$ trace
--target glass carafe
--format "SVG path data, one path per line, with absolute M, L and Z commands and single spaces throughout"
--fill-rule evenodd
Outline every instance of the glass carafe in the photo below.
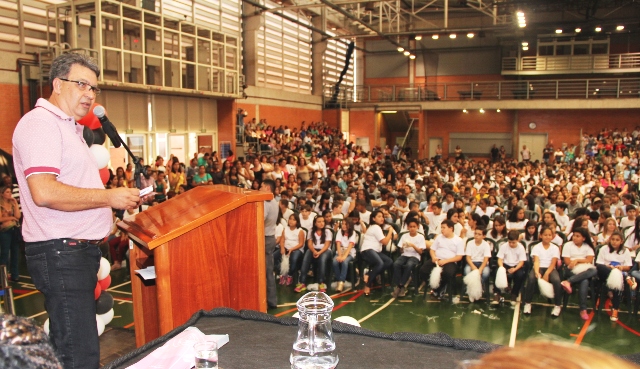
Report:
M 293 345 L 293 350 L 290 356 L 291 369 L 331 369 L 336 367 L 338 363 L 338 356 L 335 350 L 335 344 L 332 331 L 331 322 L 331 314 L 334 304 L 331 298 L 324 293 L 320 292 L 310 292 L 303 296 L 297 303 L 299 314 L 299 329 L 297 334 L 297 338 Z

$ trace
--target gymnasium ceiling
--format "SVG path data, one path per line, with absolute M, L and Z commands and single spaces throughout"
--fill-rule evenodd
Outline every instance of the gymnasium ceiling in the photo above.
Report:
M 624 33 L 637 33 L 640 26 L 640 0 L 448 0 L 401 0 L 385 1 L 363 0 L 280 0 L 277 7 L 265 11 L 277 13 L 282 9 L 302 13 L 311 18 L 315 28 L 346 38 L 383 38 L 397 46 L 406 45 L 406 41 L 417 37 L 430 38 L 435 34 L 444 37 L 456 32 L 459 38 L 471 33 L 476 37 L 500 40 L 531 38 L 546 34 L 554 35 L 557 29 L 562 29 L 564 34 L 575 33 L 575 28 L 580 28 L 582 35 Z M 517 11 L 524 12 L 527 27 L 518 27 Z M 618 25 L 624 25 L 624 30 L 615 30 Z M 600 32 L 595 31 L 596 27 L 602 27 Z

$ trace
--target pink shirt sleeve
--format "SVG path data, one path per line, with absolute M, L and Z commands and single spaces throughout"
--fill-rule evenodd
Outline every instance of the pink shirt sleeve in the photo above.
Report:
M 20 151 L 21 166 L 24 172 L 25 177 L 35 174 L 44 173 L 59 175 L 62 158 L 62 136 L 58 126 L 41 119 L 32 119 L 27 124 L 19 125 L 16 133 L 13 138 L 14 142 L 14 150 Z

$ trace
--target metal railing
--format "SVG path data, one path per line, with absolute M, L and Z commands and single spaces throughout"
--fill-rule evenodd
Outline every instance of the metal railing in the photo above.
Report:
M 565 72 L 570 71 L 582 72 L 590 70 L 599 70 L 597 71 L 640 68 L 640 53 L 627 53 L 623 54 L 587 55 L 536 56 L 516 57 L 506 57 L 502 59 L 502 72 L 514 71 L 527 72 L 554 72 L 561 71 Z
M 547 80 L 494 81 L 476 82 L 457 82 L 437 84 L 415 85 L 360 85 L 353 88 L 342 89 L 338 97 L 338 103 L 343 106 L 355 103 L 382 102 L 402 102 L 484 100 L 515 100 L 548 99 L 589 99 L 612 98 L 640 98 L 640 78 L 612 78 L 610 79 L 569 79 Z M 325 87 L 324 92 L 325 102 L 330 99 L 333 91 L 332 87 Z

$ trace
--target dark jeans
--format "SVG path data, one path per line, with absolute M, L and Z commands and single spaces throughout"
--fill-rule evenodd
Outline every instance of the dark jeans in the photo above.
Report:
M 612 269 L 605 265 L 601 264 L 596 264 L 597 272 L 599 280 L 606 286 L 606 282 Z M 612 309 L 619 309 L 620 304 L 623 291 L 611 290 L 613 295 L 612 302 Z M 605 303 L 602 300 L 601 303 Z
M 560 278 L 558 271 L 555 269 L 549 274 L 549 282 L 553 285 L 554 293 L 554 303 L 557 307 L 562 305 L 562 295 L 563 291 Z M 537 279 L 535 275 L 535 271 L 532 269 L 529 274 L 526 289 L 525 287 L 525 292 L 524 303 L 531 303 L 533 299 L 534 292 L 538 289 L 538 283 Z M 538 268 L 541 275 L 545 274 L 548 268 Z
M 372 249 L 369 249 L 362 252 L 361 255 L 364 261 L 368 263 L 369 267 L 368 277 L 368 281 L 367 286 L 371 287 L 375 281 L 376 277 L 381 274 L 385 270 L 387 270 L 391 268 L 393 264 L 393 260 L 388 256 L 383 253 L 379 253 Z
M 275 278 L 274 273 L 274 260 L 273 256 L 276 246 L 276 241 L 275 236 L 265 236 L 265 254 L 266 266 L 267 300 L 267 305 L 272 308 L 277 306 L 277 295 Z
M 314 258 L 313 254 L 308 248 L 304 254 L 301 271 L 300 283 L 306 284 L 306 280 L 308 272 L 312 264 L 315 264 L 317 268 L 316 279 L 318 283 L 324 283 L 326 276 L 327 268 L 330 262 L 332 257 L 331 250 L 329 249 L 322 253 L 318 258 Z
M 20 228 L 15 227 L 0 233 L 0 265 L 5 265 L 8 271 L 11 275 L 11 280 L 17 280 L 19 277 L 19 272 L 18 268 L 19 264 L 19 236 Z
M 597 268 L 592 268 L 578 274 L 573 274 L 571 270 L 567 269 L 565 270 L 565 274 L 568 278 L 566 279 L 571 285 L 578 284 L 579 294 L 579 302 L 580 310 L 587 310 L 587 299 L 590 281 L 597 273 Z
M 523 285 L 526 275 L 525 268 L 524 266 L 518 270 L 514 273 L 510 275 L 507 271 L 507 279 L 509 284 L 513 283 L 511 291 L 511 296 L 517 297 Z M 504 264 L 505 269 L 508 270 L 516 266 L 511 266 Z M 499 294 L 501 293 L 500 289 L 496 288 L 496 292 Z
M 415 257 L 409 257 L 402 255 L 396 259 L 396 260 L 393 264 L 393 286 L 404 286 L 407 282 L 409 278 L 414 267 L 419 264 L 419 260 Z
M 443 288 L 449 284 L 451 285 L 451 294 L 453 295 L 457 293 L 455 279 L 458 267 L 458 264 L 455 262 L 450 262 L 441 267 L 443 268 L 442 272 L 440 286 L 436 289 L 435 293 L 440 293 L 443 289 Z M 436 264 L 431 260 L 426 261 L 420 271 L 421 277 L 423 281 L 428 281 L 430 277 L 431 273 Z
M 50 324 L 50 336 L 53 346 L 65 369 L 92 369 L 100 366 L 99 344 L 96 321 L 96 307 L 94 292 L 97 282 L 97 274 L 100 264 L 101 253 L 98 246 L 66 239 L 58 239 L 42 242 L 26 243 L 25 251 L 28 269 L 35 287 L 45 296 L 45 308 L 49 316 Z
M 301 261 L 304 254 L 303 255 L 302 249 L 298 249 L 289 253 L 289 270 L 288 275 L 294 277 L 299 270 L 300 270 L 301 266 Z

